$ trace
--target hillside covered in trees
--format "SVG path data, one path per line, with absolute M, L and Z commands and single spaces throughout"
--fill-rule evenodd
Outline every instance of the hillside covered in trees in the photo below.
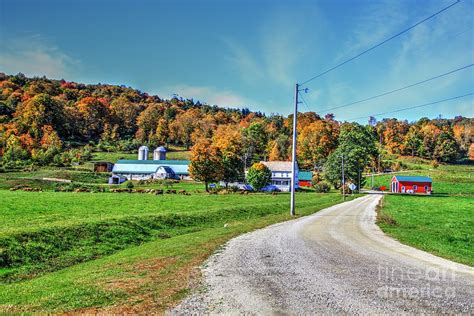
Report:
M 190 148 L 195 145 L 194 152 L 207 149 L 212 157 L 213 148 L 248 167 L 251 163 L 261 160 L 288 160 L 291 152 L 291 140 L 292 116 L 286 117 L 276 114 L 267 115 L 245 109 L 232 109 L 209 105 L 177 97 L 167 100 L 128 87 L 103 84 L 90 85 L 44 78 L 28 78 L 21 74 L 11 76 L 1 73 L 0 78 L 0 153 L 4 168 L 19 167 L 32 164 L 41 165 L 66 165 L 87 160 L 92 150 L 131 151 L 144 144 L 154 147 L 160 145 L 175 144 Z M 299 113 L 298 128 L 298 160 L 301 167 L 307 169 L 316 169 L 328 162 L 328 157 L 337 150 L 344 151 L 340 144 L 356 144 L 371 149 L 366 149 L 364 167 L 382 169 L 388 167 L 383 162 L 384 155 L 409 155 L 428 159 L 438 162 L 455 162 L 466 158 L 472 141 L 470 137 L 474 119 L 461 117 L 450 119 L 434 119 L 422 118 L 415 123 L 394 119 L 386 119 L 363 126 L 355 123 L 339 122 L 331 114 L 321 117 L 313 112 Z M 360 131 L 354 135 L 350 131 Z

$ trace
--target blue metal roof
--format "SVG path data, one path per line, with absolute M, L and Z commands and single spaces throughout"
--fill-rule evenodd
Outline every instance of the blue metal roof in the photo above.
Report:
M 401 180 L 402 182 L 406 181 L 417 182 L 427 182 L 431 183 L 432 181 L 433 180 L 429 177 L 423 176 L 403 176 L 395 175 L 397 176 L 393 176 L 400 182 Z
M 300 171 L 298 174 L 298 179 L 301 180 L 311 181 L 313 175 L 311 171 Z
M 114 166 L 112 171 L 113 173 L 136 174 L 144 174 L 155 173 L 159 167 L 167 167 L 174 171 L 175 174 L 180 175 L 188 175 L 189 173 L 188 169 L 189 165 L 189 160 L 118 160 Z
M 187 160 L 119 160 L 115 163 L 118 164 L 144 164 L 163 165 L 189 165 L 191 161 Z

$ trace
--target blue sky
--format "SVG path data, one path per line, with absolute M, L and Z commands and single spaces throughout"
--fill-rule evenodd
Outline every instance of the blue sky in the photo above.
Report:
M 168 98 L 174 93 L 213 104 L 235 107 L 247 107 L 269 113 L 290 114 L 292 110 L 294 83 L 303 81 L 411 25 L 455 1 L 453 0 L 386 1 L 378 0 L 337 1 L 204 0 L 200 1 L 182 0 L 133 1 L 113 0 L 52 1 L 0 0 L 0 71 L 11 74 L 22 72 L 28 75 L 40 75 L 77 82 L 122 84 Z M 398 38 L 329 74 L 308 83 L 309 93 L 304 96 L 307 103 L 300 106 L 301 111 L 317 111 L 365 98 L 474 63 L 474 0 L 464 0 L 444 13 Z M 470 68 L 420 86 L 374 100 L 334 111 L 337 119 L 343 120 L 425 103 L 474 92 L 474 66 Z M 474 118 L 474 97 L 465 98 L 388 116 L 412 120 L 425 116 L 429 117 L 462 115 Z

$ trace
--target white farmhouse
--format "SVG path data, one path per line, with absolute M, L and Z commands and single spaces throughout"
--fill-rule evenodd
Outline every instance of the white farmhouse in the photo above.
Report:
M 291 186 L 292 170 L 292 162 L 286 161 L 262 161 L 260 162 L 269 168 L 272 174 L 271 181 L 271 185 L 275 186 L 280 190 L 285 192 L 289 191 Z M 296 179 L 295 188 L 299 188 L 298 177 L 298 166 L 296 163 L 295 171 L 296 175 Z

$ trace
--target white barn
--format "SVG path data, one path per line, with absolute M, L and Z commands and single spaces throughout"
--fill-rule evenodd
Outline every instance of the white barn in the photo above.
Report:
M 164 179 L 189 179 L 189 160 L 119 160 L 114 166 L 112 172 L 112 176 L 121 177 L 130 180 Z

